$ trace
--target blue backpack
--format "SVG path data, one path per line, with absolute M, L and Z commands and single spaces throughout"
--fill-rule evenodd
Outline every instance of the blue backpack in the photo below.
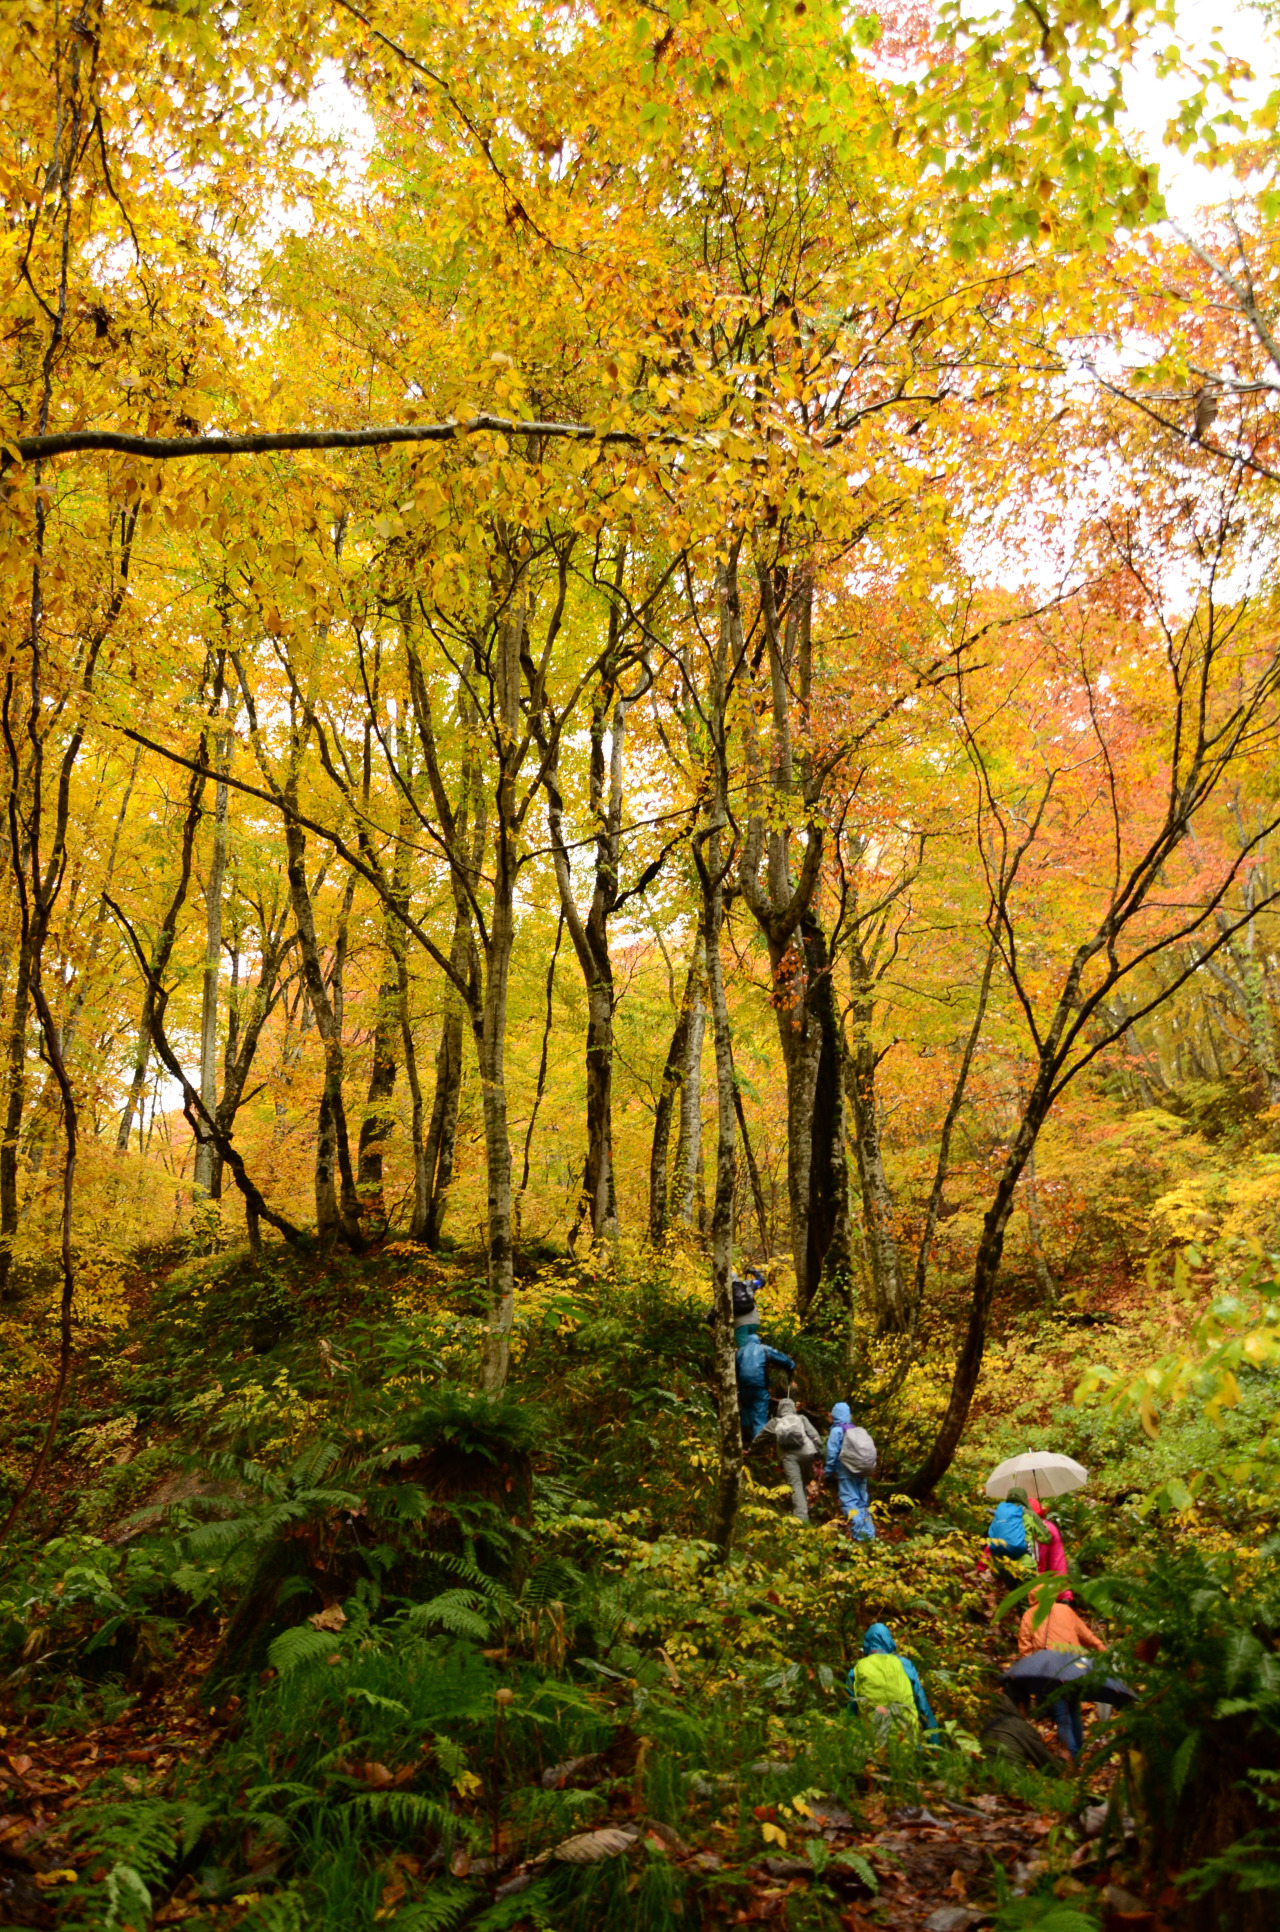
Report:
M 1013 1556 L 1024 1556 L 1027 1552 L 1026 1528 L 1022 1505 L 1006 1500 L 999 1503 L 990 1522 L 987 1539 L 992 1549 Z

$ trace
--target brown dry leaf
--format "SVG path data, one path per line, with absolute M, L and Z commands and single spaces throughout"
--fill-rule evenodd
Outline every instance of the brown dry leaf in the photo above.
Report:
M 555 1847 L 553 1856 L 557 1861 L 575 1865 L 590 1865 L 625 1853 L 635 1841 L 637 1833 L 633 1830 L 610 1826 L 573 1836 Z
M 30 1756 L 20 1753 L 9 1755 L 8 1762 L 14 1773 L 20 1778 L 24 1778 L 32 1766 L 33 1761 Z
M 394 1784 L 395 1780 L 394 1774 L 386 1766 L 379 1762 L 372 1762 L 362 1765 L 360 1773 L 363 1781 L 372 1788 L 381 1789 Z
M 965 1900 L 967 1896 L 967 1882 L 965 1874 L 958 1868 L 954 1868 L 951 1873 L 947 1889 L 959 1900 Z
M 346 1626 L 348 1620 L 340 1605 L 335 1602 L 309 1617 L 308 1622 L 314 1628 L 321 1631 L 338 1632 Z

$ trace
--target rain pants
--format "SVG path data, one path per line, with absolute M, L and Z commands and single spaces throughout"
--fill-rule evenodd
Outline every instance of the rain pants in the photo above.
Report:
M 749 1443 L 767 1422 L 769 1398 L 767 1379 L 767 1366 L 772 1364 L 791 1372 L 794 1367 L 793 1359 L 766 1345 L 754 1336 L 736 1350 L 736 1368 L 739 1404 L 744 1432 Z
M 838 1402 L 832 1408 L 833 1425 L 828 1438 L 824 1463 L 824 1481 L 830 1481 L 834 1473 L 839 1500 L 852 1536 L 859 1541 L 875 1540 L 875 1528 L 870 1512 L 868 1479 L 847 1470 L 838 1460 L 845 1431 L 853 1422 L 848 1403 Z
M 894 1714 L 901 1711 L 916 1730 L 922 1726 L 929 1741 L 940 1742 L 938 1727 L 917 1669 L 912 1661 L 898 1654 L 892 1634 L 883 1623 L 873 1623 L 866 1632 L 863 1641 L 863 1655 L 848 1674 L 847 1687 L 850 1709 L 870 1714 L 882 1709 Z
M 783 1474 L 791 1488 L 793 1514 L 801 1521 L 809 1521 L 809 1508 L 806 1488 L 816 1458 L 822 1451 L 821 1438 L 807 1417 L 799 1415 L 794 1399 L 787 1397 L 779 1401 L 775 1429 L 775 1442 Z M 803 1439 L 803 1446 L 783 1448 L 777 1439 L 777 1433 L 788 1420 L 799 1426 L 795 1433 Z

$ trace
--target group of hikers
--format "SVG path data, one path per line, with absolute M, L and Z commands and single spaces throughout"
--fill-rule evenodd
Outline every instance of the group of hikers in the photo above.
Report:
M 792 1388 L 795 1360 L 761 1341 L 756 1296 L 763 1277 L 756 1272 L 732 1282 L 738 1396 L 744 1443 L 748 1448 L 771 1439 L 790 1491 L 793 1516 L 807 1522 L 820 1485 L 834 1482 L 848 1535 L 863 1543 L 876 1537 L 868 1489 L 878 1456 L 871 1435 L 854 1423 L 849 1404 L 840 1400 L 831 1407 L 826 1441 L 810 1417 L 800 1412 Z M 847 1676 L 850 1710 L 871 1717 L 879 1739 L 898 1726 L 937 1744 L 941 1736 L 916 1665 L 898 1652 L 889 1626 L 877 1620 L 864 1632 L 862 1654 Z M 980 1566 L 1008 1591 L 1034 1578 L 1065 1579 L 1069 1571 L 1060 1527 L 1048 1518 L 1041 1502 L 1016 1485 L 994 1509 Z M 1081 1655 L 1106 1648 L 1075 1611 L 1070 1591 L 1052 1580 L 1031 1592 L 1018 1630 L 1018 1659 L 1043 1650 Z M 1054 1767 L 1054 1755 L 1028 1717 L 1037 1687 L 1007 1679 L 979 1739 L 985 1752 L 1045 1769 Z M 1070 1688 L 1052 1705 L 1061 1755 L 1073 1765 L 1084 1744 L 1080 1693 Z M 788 1391 L 772 1413 L 767 1371 L 772 1367 L 788 1375 Z
M 810 1504 L 816 1501 L 819 1483 L 834 1483 L 849 1535 L 856 1541 L 873 1541 L 876 1532 L 870 1510 L 869 1479 L 876 1466 L 877 1453 L 870 1433 L 854 1424 L 850 1407 L 843 1400 L 834 1404 L 829 1415 L 830 1427 L 826 1443 L 810 1418 L 800 1412 L 790 1387 L 770 1417 L 769 1367 L 778 1368 L 790 1377 L 796 1368 L 793 1358 L 761 1341 L 756 1293 L 764 1278 L 754 1272 L 745 1279 L 735 1277 L 732 1284 L 738 1401 L 745 1446 L 772 1438 L 784 1476 L 790 1487 L 793 1513 L 800 1521 L 808 1521 Z M 816 1471 L 821 1457 L 821 1477 Z
M 865 1630 L 861 1656 L 847 1675 L 849 1709 L 871 1718 L 879 1742 L 895 1727 L 937 1745 L 942 1740 L 917 1667 L 899 1652 L 887 1624 L 876 1621 Z M 1058 1526 L 1047 1519 L 1042 1506 L 1016 1486 L 997 1508 L 988 1533 L 987 1562 L 1002 1583 L 1015 1585 L 1034 1576 L 1067 1576 L 1065 1550 Z M 1023 1762 L 1043 1771 L 1057 1769 L 1054 1754 L 1030 1720 L 1030 1707 L 1041 1700 L 1044 1687 L 1007 1677 L 979 1738 L 985 1754 Z M 1018 1628 L 1018 1659 L 1046 1650 L 1080 1656 L 1106 1648 L 1074 1609 L 1070 1592 L 1050 1584 L 1032 1589 Z M 1080 1692 L 1073 1687 L 1053 1701 L 1061 1759 L 1074 1766 L 1084 1745 Z M 1109 1707 L 1098 1703 L 1099 1716 Z

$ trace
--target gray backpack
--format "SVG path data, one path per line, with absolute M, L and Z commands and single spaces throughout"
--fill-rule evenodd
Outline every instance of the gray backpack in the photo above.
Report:
M 873 1473 L 877 1465 L 877 1451 L 873 1439 L 867 1431 L 855 1425 L 849 1425 L 845 1430 L 837 1461 L 848 1473 L 865 1477 Z
M 784 1453 L 796 1453 L 805 1450 L 809 1447 L 808 1437 L 801 1417 L 797 1414 L 781 1418 L 776 1425 L 775 1439 L 777 1448 Z

